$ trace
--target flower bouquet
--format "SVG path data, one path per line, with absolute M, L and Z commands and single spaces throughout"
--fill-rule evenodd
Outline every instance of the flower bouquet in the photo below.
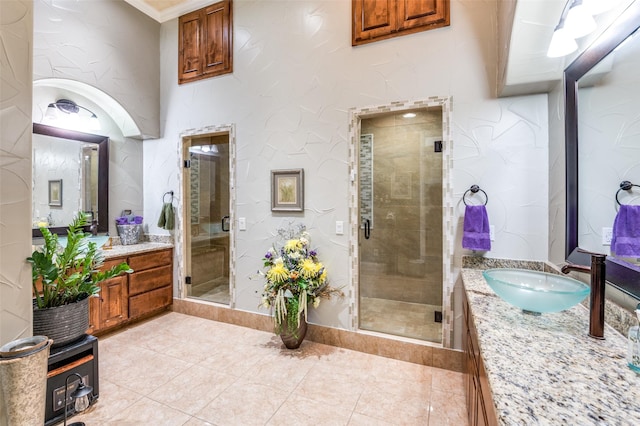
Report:
M 266 282 L 262 296 L 262 305 L 273 310 L 275 329 L 276 333 L 292 335 L 297 338 L 298 331 L 302 324 L 306 325 L 308 309 L 309 305 L 317 307 L 323 297 L 328 299 L 335 294 L 343 297 L 342 291 L 330 286 L 327 280 L 327 271 L 323 263 L 318 260 L 316 250 L 310 248 L 310 237 L 302 224 L 296 230 L 279 230 L 279 235 L 287 241 L 279 248 L 275 246 L 268 250 L 263 259 L 266 272 L 261 274 L 265 276 Z

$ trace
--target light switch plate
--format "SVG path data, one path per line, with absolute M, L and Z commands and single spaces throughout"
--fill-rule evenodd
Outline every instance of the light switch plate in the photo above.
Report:
M 495 227 L 494 225 L 490 225 L 490 241 L 495 241 Z
M 603 227 L 602 230 L 602 245 L 606 245 L 610 246 L 611 245 L 612 237 L 612 228 L 608 227 Z
M 344 226 L 343 221 L 336 221 L 335 232 L 338 235 L 343 235 L 344 233 Z
M 239 218 L 238 219 L 238 226 L 239 230 L 246 230 L 246 218 L 242 217 L 241 217 Z

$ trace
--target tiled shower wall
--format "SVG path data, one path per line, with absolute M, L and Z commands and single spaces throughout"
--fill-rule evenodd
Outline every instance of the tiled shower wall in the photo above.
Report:
M 1 49 L 0 70 L 2 85 L 0 91 L 0 276 L 0 345 L 22 337 L 32 336 L 31 275 L 31 267 L 25 260 L 31 253 L 31 134 L 32 77 L 33 3 L 29 0 L 0 1 L 0 39 Z

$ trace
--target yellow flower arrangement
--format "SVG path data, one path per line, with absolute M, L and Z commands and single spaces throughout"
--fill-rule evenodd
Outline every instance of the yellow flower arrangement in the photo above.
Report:
M 287 325 L 287 330 L 290 334 L 297 329 L 303 316 L 306 322 L 309 303 L 314 307 L 318 307 L 322 298 L 329 298 L 334 294 L 342 296 L 342 291 L 331 287 L 327 280 L 327 272 L 325 266 L 318 260 L 316 250 L 309 248 L 310 240 L 309 234 L 301 226 L 299 233 L 288 239 L 281 248 L 271 247 L 264 256 L 263 261 L 267 271 L 263 274 L 267 280 L 262 295 L 262 305 L 273 310 L 276 332 L 281 333 L 284 321 Z

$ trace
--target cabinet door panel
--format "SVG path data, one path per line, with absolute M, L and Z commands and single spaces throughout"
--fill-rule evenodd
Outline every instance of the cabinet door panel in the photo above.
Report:
M 197 11 L 180 17 L 179 22 L 179 80 L 187 80 L 201 74 L 203 69 L 201 61 L 201 45 L 203 41 L 203 37 L 201 33 L 201 27 L 202 15 Z
M 449 0 L 398 0 L 398 29 L 403 30 L 412 29 L 420 27 L 439 27 L 449 25 Z
M 227 46 L 229 28 L 227 23 L 228 19 L 228 8 L 223 4 L 219 4 L 208 8 L 207 7 L 205 21 L 206 42 L 203 47 L 205 60 L 204 73 L 210 73 L 220 71 L 225 69 L 225 64 L 229 56 L 229 52 Z
M 353 45 L 379 37 L 390 34 L 396 30 L 396 13 L 395 0 L 352 0 L 353 16 L 353 20 L 352 27 L 353 31 L 352 38 Z
M 128 318 L 128 302 L 127 279 L 125 275 L 105 281 L 101 285 L 101 292 L 100 297 L 101 303 L 100 312 L 101 328 L 105 328 L 114 326 L 123 322 Z

